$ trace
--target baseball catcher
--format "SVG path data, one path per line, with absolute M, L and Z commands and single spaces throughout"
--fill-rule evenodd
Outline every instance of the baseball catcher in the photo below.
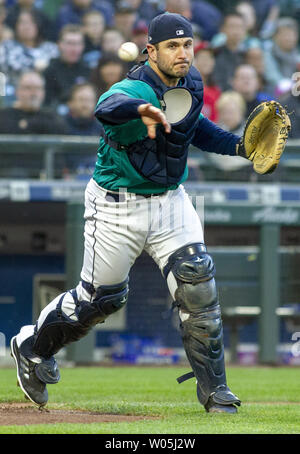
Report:
M 182 341 L 192 372 L 178 381 L 194 376 L 197 382 L 196 395 L 207 412 L 236 413 L 241 400 L 229 389 L 226 379 L 221 311 L 216 285 L 214 261 L 205 244 L 201 222 L 183 186 L 188 174 L 187 160 L 190 143 L 205 152 L 234 156 L 240 155 L 253 162 L 255 172 L 266 173 L 273 171 L 279 162 L 290 126 L 288 116 L 278 103 L 272 102 L 261 104 L 249 118 L 242 138 L 221 129 L 202 115 L 203 87 L 201 76 L 193 66 L 193 31 L 190 22 L 179 14 L 165 13 L 155 17 L 150 24 L 148 42 L 145 52 L 149 59 L 130 70 L 125 79 L 115 84 L 101 96 L 95 110 L 96 118 L 102 123 L 104 130 L 98 150 L 98 157 L 93 176 L 87 185 L 85 196 L 85 208 L 84 257 L 80 280 L 76 288 L 62 293 L 44 308 L 35 325 L 24 326 L 11 341 L 11 350 L 16 363 L 18 382 L 25 395 L 37 405 L 44 406 L 48 401 L 47 384 L 56 384 L 60 377 L 54 355 L 68 343 L 79 340 L 94 326 L 125 306 L 129 290 L 128 274 L 136 258 L 145 250 L 156 262 L 166 280 L 179 315 Z

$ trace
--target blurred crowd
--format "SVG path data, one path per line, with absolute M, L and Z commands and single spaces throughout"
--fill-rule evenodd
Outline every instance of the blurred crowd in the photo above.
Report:
M 154 16 L 165 11 L 180 13 L 190 19 L 193 25 L 195 52 L 194 66 L 200 71 L 205 85 L 203 114 L 226 130 L 241 134 L 247 117 L 262 100 L 278 99 L 291 113 L 292 129 L 291 137 L 300 139 L 300 61 L 299 46 L 300 0 L 205 0 L 0 0 L 0 71 L 2 75 L 0 82 L 5 79 L 5 91 L 0 98 L 0 133 L 17 133 L 99 135 L 101 126 L 94 118 L 93 113 L 99 96 L 113 84 L 122 79 L 132 65 L 147 57 L 140 54 L 136 62 L 126 63 L 118 58 L 118 49 L 123 42 L 134 41 L 141 51 L 146 45 L 148 24 Z

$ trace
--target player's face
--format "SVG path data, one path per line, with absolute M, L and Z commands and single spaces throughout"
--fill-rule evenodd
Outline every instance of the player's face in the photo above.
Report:
M 164 78 L 171 80 L 181 79 L 179 78 L 186 76 L 192 64 L 194 55 L 193 48 L 193 38 L 177 38 L 160 42 L 157 50 L 154 45 L 148 50 L 150 59 L 153 59 L 158 70 Z

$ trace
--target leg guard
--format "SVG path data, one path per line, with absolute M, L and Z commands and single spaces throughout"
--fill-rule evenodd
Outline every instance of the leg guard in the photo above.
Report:
M 75 289 L 60 295 L 57 304 L 47 313 L 40 326 L 36 325 L 36 330 L 32 349 L 35 354 L 44 358 L 49 359 L 63 347 L 68 344 L 78 340 L 85 336 L 90 330 L 94 326 L 99 323 L 103 323 L 109 315 L 121 309 L 127 303 L 128 287 L 128 279 L 120 284 L 97 287 L 97 290 L 90 289 L 94 296 L 91 302 L 87 301 L 79 301 Z M 66 314 L 64 308 L 68 308 L 69 315 Z
M 164 271 L 165 277 L 171 271 L 176 279 L 177 287 L 175 295 L 181 322 L 180 326 L 183 343 L 187 357 L 193 370 L 193 375 L 197 380 L 197 395 L 200 402 L 208 410 L 209 400 L 213 399 L 216 404 L 222 401 L 222 405 L 240 404 L 239 399 L 231 393 L 226 384 L 226 379 L 224 359 L 223 332 L 220 307 L 214 278 L 215 270 L 212 258 L 207 254 L 205 244 L 193 244 L 182 248 L 170 256 L 169 261 Z M 188 374 L 189 379 L 192 374 Z
M 20 346 L 20 351 L 24 357 L 36 364 L 35 365 L 34 370 L 37 377 L 40 381 L 46 384 L 53 384 L 57 383 L 60 379 L 60 375 L 58 367 L 54 357 L 53 356 L 46 358 L 43 356 L 37 358 L 33 348 L 35 340 L 35 336 L 29 336 Z

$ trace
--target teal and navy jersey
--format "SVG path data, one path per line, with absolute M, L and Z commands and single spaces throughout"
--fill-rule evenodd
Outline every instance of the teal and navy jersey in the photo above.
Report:
M 142 176 L 134 169 L 129 160 L 126 151 L 118 151 L 106 144 L 102 138 L 98 150 L 98 158 L 93 177 L 99 185 L 109 190 L 117 191 L 121 188 L 127 188 L 127 192 L 144 193 L 160 193 L 170 189 L 176 189 L 178 184 L 165 188 L 146 179 Z M 134 111 L 132 115 L 137 117 L 120 124 L 110 123 L 106 121 L 102 123 L 106 134 L 113 140 L 124 145 L 128 145 L 144 138 L 147 136 L 147 129 L 137 112 L 137 108 L 139 104 L 150 103 L 156 107 L 160 108 L 160 104 L 152 88 L 144 82 L 125 79 L 115 84 L 105 93 L 100 98 L 97 105 L 96 110 L 98 106 L 113 95 L 118 95 L 118 99 L 123 99 L 119 95 L 123 95 L 139 102 L 131 104 Z M 187 179 L 188 173 L 187 166 L 180 183 Z M 114 121 L 118 113 L 113 111 L 112 116 L 109 120 Z M 126 106 L 126 98 L 123 98 L 124 104 Z
M 125 79 L 113 85 L 106 93 L 101 96 L 95 110 L 95 115 L 102 124 L 106 133 L 110 139 L 123 145 L 128 145 L 145 138 L 147 134 L 147 128 L 142 121 L 137 111 L 139 104 L 151 103 L 156 107 L 161 108 L 159 101 L 153 89 L 145 82 L 138 80 Z M 121 188 L 126 188 L 128 192 L 141 193 L 159 193 L 176 188 L 187 179 L 188 173 L 187 165 L 180 181 L 175 185 L 166 187 L 148 180 L 138 173 L 131 164 L 127 155 L 126 151 L 118 151 L 111 147 L 101 137 L 98 152 L 98 157 L 93 177 L 99 185 L 109 190 L 117 191 Z M 200 120 L 192 144 L 204 150 L 224 154 L 234 155 L 239 137 L 224 131 L 200 114 Z

